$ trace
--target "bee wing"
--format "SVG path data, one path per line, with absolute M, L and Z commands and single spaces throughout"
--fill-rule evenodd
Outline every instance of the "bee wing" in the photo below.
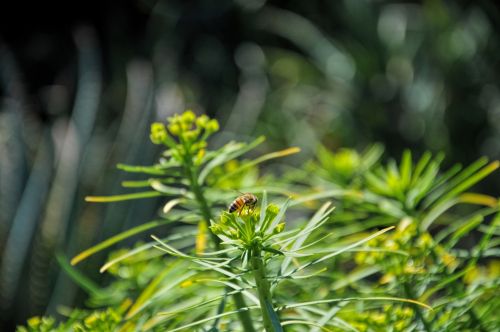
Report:
M 241 196 L 242 196 L 246 193 L 242 193 L 241 191 L 234 189 L 230 189 L 233 191 L 236 193 L 237 193 Z

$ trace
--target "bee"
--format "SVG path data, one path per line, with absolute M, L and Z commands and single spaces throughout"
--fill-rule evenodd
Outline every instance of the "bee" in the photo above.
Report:
M 250 210 L 251 208 L 252 212 L 258 202 L 258 198 L 254 195 L 250 193 L 244 193 L 235 199 L 230 205 L 228 210 L 231 213 L 238 211 L 238 215 L 240 215 L 243 209 L 246 207 Z

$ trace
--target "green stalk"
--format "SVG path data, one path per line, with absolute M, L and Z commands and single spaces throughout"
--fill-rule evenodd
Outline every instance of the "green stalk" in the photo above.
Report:
M 277 315 L 273 308 L 269 282 L 266 277 L 266 273 L 265 264 L 259 248 L 253 248 L 251 262 L 259 298 L 262 316 L 263 317 L 264 327 L 266 332 L 281 332 L 283 331 Z
M 195 198 L 199 205 L 201 213 L 208 225 L 212 219 L 212 215 L 206 199 L 201 188 L 198 183 L 196 171 L 194 170 L 194 166 L 190 157 L 185 157 L 185 170 L 189 179 L 191 189 L 195 196 Z M 245 332 L 255 332 L 250 314 L 248 311 L 239 311 L 237 314 Z M 247 305 L 241 293 L 232 294 L 235 306 L 239 309 L 246 308 Z M 220 250 L 220 239 L 213 233 L 209 231 L 213 243 L 214 243 L 216 250 Z M 188 151 L 187 147 L 185 151 Z
M 432 330 L 431 326 L 424 317 L 423 313 L 419 305 L 412 304 L 412 306 L 415 311 L 417 317 L 421 322 L 426 332 L 432 332 Z M 404 281 L 403 284 L 404 291 L 407 298 L 414 299 L 415 297 L 410 285 L 408 282 Z

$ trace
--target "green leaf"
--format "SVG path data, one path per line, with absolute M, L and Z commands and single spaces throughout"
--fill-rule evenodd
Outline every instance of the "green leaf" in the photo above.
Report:
M 266 246 L 261 249 L 264 251 L 268 251 L 266 252 L 275 253 L 273 254 L 284 256 L 285 254 L 281 251 L 268 246 Z
M 423 231 L 427 230 L 434 221 L 445 212 L 449 209 L 460 202 L 459 201 L 458 199 L 453 199 L 451 200 L 445 201 L 439 205 L 436 206 L 427 213 L 422 220 L 420 224 L 420 229 Z
M 370 187 L 374 192 L 385 195 L 390 196 L 391 196 L 391 192 L 387 185 L 387 183 L 373 173 L 368 171 L 365 175 L 365 179 L 367 182 L 368 187 Z
M 100 268 L 99 272 L 102 273 L 104 272 L 112 266 L 117 263 L 134 255 L 147 250 L 151 248 L 155 245 L 155 242 L 150 242 L 128 251 L 126 253 L 107 262 Z
M 373 267 L 369 266 L 362 268 L 356 269 L 346 275 L 341 279 L 333 283 L 330 288 L 333 291 L 343 288 L 351 284 L 354 285 L 359 281 L 363 279 L 376 273 L 380 272 L 380 269 L 377 265 Z
M 186 194 L 187 190 L 183 188 L 168 186 L 157 180 L 153 180 L 151 181 L 150 182 L 150 186 L 157 191 L 164 194 L 171 195 L 178 195 L 182 196 Z
M 470 266 L 465 269 L 451 276 L 447 277 L 443 279 L 436 285 L 428 289 L 419 297 L 419 301 L 424 302 L 428 300 L 430 296 L 431 296 L 438 291 L 442 289 L 449 284 L 454 281 L 465 275 L 472 267 L 473 266 Z
M 71 265 L 75 265 L 85 259 L 92 255 L 105 249 L 125 239 L 137 234 L 156 227 L 160 226 L 165 225 L 172 222 L 171 220 L 156 220 L 133 228 L 123 232 L 111 237 L 100 243 L 84 251 L 72 258 Z
M 439 200 L 436 205 L 441 202 L 456 196 L 469 188 L 497 169 L 500 165 L 500 161 L 494 161 L 482 169 L 459 184 L 446 195 Z
M 267 197 L 267 191 L 264 190 L 262 196 L 261 208 L 260 213 L 258 225 L 261 226 L 263 223 L 265 219 L 267 204 L 268 206 Z
M 428 201 L 434 201 L 441 196 L 446 192 L 446 185 L 449 179 L 456 175 L 461 169 L 461 165 L 456 164 L 443 174 L 437 177 L 437 172 L 438 168 L 436 166 L 436 177 L 433 181 L 429 181 L 427 185 L 424 190 L 422 190 L 423 186 L 421 186 L 421 183 L 414 184 L 408 193 L 407 198 L 407 204 L 410 208 L 414 208 L 425 195 L 429 195 L 425 198 L 427 202 Z
M 108 196 L 89 196 L 85 197 L 85 201 L 90 202 L 104 203 L 138 199 L 155 197 L 164 196 L 164 194 L 160 192 L 156 191 L 149 191 L 145 192 L 127 194 Z
M 412 175 L 412 185 L 413 185 L 420 181 L 420 176 L 423 171 L 432 157 L 432 154 L 428 151 L 426 151 L 422 156 L 418 162 Z
M 165 175 L 167 174 L 166 170 L 161 167 L 157 166 L 138 166 L 122 164 L 117 164 L 117 168 L 128 172 L 137 173 L 142 173 L 154 175 Z
M 133 256 L 141 252 L 145 251 L 154 247 L 157 242 L 156 241 L 152 242 L 149 242 L 136 248 L 130 250 L 126 252 L 126 253 L 106 262 L 100 269 L 101 274 L 115 264 L 123 260 Z M 189 232 L 177 233 L 165 239 L 165 241 L 173 241 L 183 239 L 187 237 L 193 237 L 196 235 L 196 231 L 191 231 Z
M 405 150 L 403 154 L 402 161 L 400 166 L 401 186 L 404 190 L 405 189 L 409 186 L 411 180 L 412 166 L 412 158 L 410 150 Z
M 313 326 L 322 330 L 323 331 L 329 332 L 333 332 L 334 331 L 327 328 L 326 329 L 323 325 L 313 321 L 301 320 L 287 320 L 282 323 L 282 326 L 293 325 L 304 325 Z
M 292 304 L 288 304 L 278 307 L 277 310 L 279 311 L 313 305 L 339 302 L 362 301 L 390 301 L 408 303 L 415 304 L 429 310 L 433 310 L 433 308 L 426 304 L 416 300 L 403 298 L 378 296 L 379 297 L 356 297 L 340 298 L 328 299 L 313 301 L 296 303 Z
M 374 238 L 379 236 L 386 232 L 391 230 L 395 228 L 395 226 L 390 226 L 379 231 L 363 239 L 345 247 L 339 250 L 337 250 L 327 255 L 325 255 L 315 260 L 309 262 L 296 268 L 284 276 L 287 277 L 308 267 L 326 260 L 345 252 L 367 242 Z
M 179 268 L 180 261 L 172 263 L 164 268 L 156 277 L 152 279 L 133 304 L 128 311 L 125 317 L 127 319 L 129 319 L 138 313 L 147 303 L 150 299 L 157 291 L 157 289 L 161 282 L 173 271 Z M 184 280 L 177 280 L 173 282 L 169 279 L 169 284 L 179 284 Z
M 297 235 L 297 237 L 293 243 L 289 251 L 294 251 L 299 249 L 302 246 L 313 229 L 315 229 L 320 222 L 324 220 L 332 212 L 334 208 L 328 209 L 331 204 L 332 203 L 328 202 L 323 205 L 314 215 Z M 281 265 L 281 274 L 285 274 L 285 272 L 291 262 L 292 258 L 287 256 L 283 261 Z M 288 242 L 285 246 L 289 246 Z
M 286 156 L 300 152 L 300 148 L 296 147 L 292 147 L 286 149 L 269 153 L 261 156 L 253 160 L 242 165 L 233 171 L 232 171 L 217 179 L 217 182 L 223 181 L 232 176 L 244 170 L 252 167 L 256 165 L 265 161 L 277 158 L 281 158 Z
M 163 312 L 159 312 L 158 315 L 170 316 L 174 316 L 179 314 L 183 312 L 190 311 L 197 308 L 202 307 L 217 301 L 223 299 L 228 296 L 236 294 L 241 293 L 248 290 L 252 290 L 254 288 L 240 288 L 242 289 L 235 290 L 228 292 L 227 291 L 222 295 L 213 297 L 208 299 L 204 298 L 200 301 L 196 303 L 181 307 L 177 309 Z M 226 283 L 216 279 L 193 279 L 193 283 L 211 282 L 222 283 L 223 285 L 227 285 Z
M 497 213 L 491 222 L 491 223 L 487 231 L 483 236 L 478 244 L 474 247 L 473 251 L 474 255 L 472 259 L 468 262 L 468 266 L 470 266 L 475 265 L 482 254 L 486 249 L 488 244 L 493 236 L 495 229 L 500 226 L 500 213 Z
M 234 143 L 229 143 L 221 149 L 220 154 L 209 162 L 206 165 L 201 171 L 198 178 L 198 184 L 201 185 L 203 184 L 206 178 L 214 168 L 223 164 L 228 161 L 233 159 L 253 149 L 265 141 L 265 138 L 262 136 L 252 142 L 248 144 Z
M 432 205 L 436 205 L 446 200 L 459 194 L 486 176 L 497 168 L 498 168 L 498 162 L 494 162 L 483 168 L 483 170 L 479 171 L 483 166 L 487 164 L 488 160 L 487 158 L 481 158 L 467 167 L 449 181 L 445 183 L 438 193 L 439 195 L 432 195 L 424 202 L 424 208 Z
M 436 200 L 449 190 L 448 185 L 451 179 L 457 175 L 462 169 L 462 165 L 456 164 L 442 174 L 438 175 L 434 180 L 432 184 L 429 189 L 428 197 L 426 197 L 426 203 L 431 202 Z
M 380 144 L 376 143 L 378 144 L 374 144 L 367 149 L 363 154 L 361 160 L 360 171 L 363 172 L 373 167 L 378 160 L 379 160 L 382 155 L 384 151 L 384 147 Z
M 439 166 L 442 161 L 442 157 L 439 156 L 433 159 L 428 166 L 419 178 L 419 180 L 415 183 L 414 187 L 415 193 L 413 194 L 414 198 L 414 205 L 421 201 L 420 200 L 426 196 L 434 185 L 437 176 L 439 171 Z
M 500 207 L 494 208 L 485 208 L 478 210 L 474 211 L 474 212 L 459 219 L 455 220 L 444 228 L 434 236 L 434 240 L 438 243 L 442 241 L 451 234 L 452 234 L 471 221 L 471 220 L 479 217 L 483 219 L 487 216 L 495 213 L 499 211 Z M 481 230 L 481 225 L 478 229 Z
M 122 181 L 121 186 L 127 188 L 137 188 L 150 187 L 151 182 L 154 181 L 158 181 L 165 184 L 174 184 L 180 182 L 182 182 L 182 180 L 178 180 L 173 178 L 159 179 L 161 178 L 151 178 L 146 180 L 132 181 Z
M 173 332 L 182 330 L 208 322 L 220 318 L 236 314 L 240 312 L 259 309 L 261 307 L 257 306 L 248 306 L 250 307 L 241 308 L 237 310 L 230 311 L 219 314 L 214 315 L 206 318 L 201 319 L 191 323 L 172 329 L 166 331 L 168 332 Z
M 87 292 L 96 296 L 103 295 L 104 292 L 100 289 L 98 285 L 94 283 L 94 282 L 68 263 L 67 257 L 61 253 L 56 253 L 56 259 L 61 268 L 65 271 L 72 280 Z
M 331 189 L 333 190 L 328 190 L 316 193 L 305 195 L 299 195 L 291 202 L 290 206 L 295 206 L 307 202 L 321 199 L 326 198 L 341 198 L 345 197 L 352 198 L 357 198 L 361 199 L 363 196 L 362 192 L 356 190 L 336 189 Z
M 446 244 L 446 248 L 450 249 L 463 237 L 470 233 L 471 231 L 482 223 L 484 219 L 481 215 L 475 215 L 473 218 L 469 219 L 469 221 L 464 224 L 458 229 L 453 233 L 450 239 Z

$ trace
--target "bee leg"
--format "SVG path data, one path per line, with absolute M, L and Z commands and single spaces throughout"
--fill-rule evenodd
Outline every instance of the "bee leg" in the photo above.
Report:
M 240 211 L 240 213 L 244 211 L 245 207 L 246 209 L 246 215 L 248 215 L 249 214 L 248 209 L 249 208 L 248 205 L 243 205 Z

